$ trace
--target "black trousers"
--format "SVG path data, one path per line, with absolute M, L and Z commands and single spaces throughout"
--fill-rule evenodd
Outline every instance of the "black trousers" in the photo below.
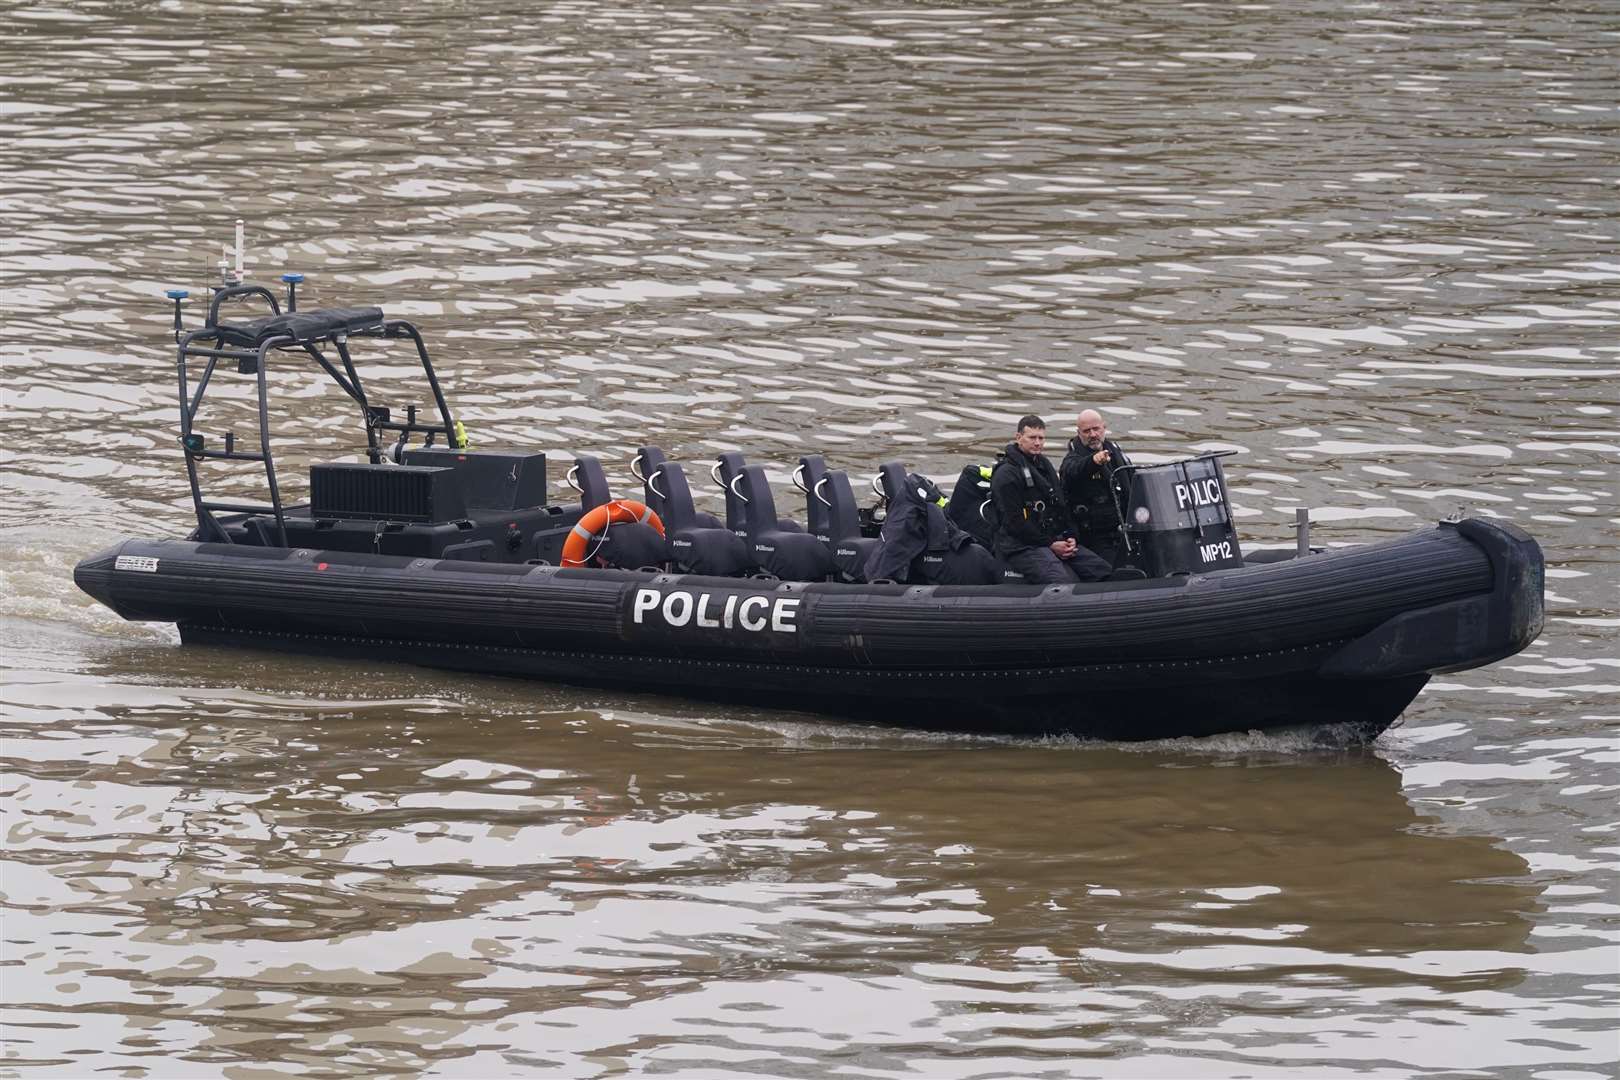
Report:
M 1027 583 L 1046 584 L 1071 584 L 1077 582 L 1101 581 L 1109 577 L 1113 567 L 1082 545 L 1070 560 L 1061 559 L 1048 547 L 1032 547 L 1008 551 L 1001 556 L 1015 570 L 1024 576 Z

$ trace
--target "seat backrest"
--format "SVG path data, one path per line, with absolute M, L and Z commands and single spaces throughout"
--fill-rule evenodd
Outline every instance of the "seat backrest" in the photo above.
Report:
M 993 540 L 993 525 L 984 513 L 988 508 L 990 467 L 969 465 L 961 470 L 946 507 L 946 516 L 960 528 L 971 535 L 983 545 L 989 547 Z
M 678 531 L 696 527 L 696 512 L 688 481 L 682 468 L 678 463 L 666 461 L 656 469 L 647 473 L 646 485 L 663 506 L 658 512 L 665 526 L 666 534 L 672 536 Z
M 778 530 L 778 522 L 773 498 L 764 468 L 757 466 L 744 466 L 734 483 L 737 492 L 745 501 L 745 526 L 750 539 Z
M 613 497 L 599 458 L 593 455 L 577 455 L 574 466 L 570 468 L 568 475 L 572 484 L 580 491 L 582 508 L 588 511 L 611 501 Z
M 725 452 L 717 456 L 712 474 L 724 492 L 726 509 L 725 526 L 735 532 L 747 532 L 747 518 L 746 503 L 731 486 L 732 480 L 739 475 L 746 466 L 744 456 L 737 452 Z
M 663 518 L 665 514 L 662 497 L 648 482 L 648 478 L 664 465 L 667 460 L 665 453 L 659 447 L 649 446 L 639 447 L 631 462 L 631 473 L 643 484 L 643 503 Z
M 896 463 L 887 463 L 880 466 L 879 477 L 879 485 L 888 504 L 894 507 L 905 501 L 913 501 L 911 493 L 908 491 L 907 474 L 903 465 Z
M 824 493 L 829 519 L 828 525 L 830 540 L 834 542 L 846 538 L 860 536 L 860 524 L 857 504 L 846 473 L 842 470 L 828 470 L 820 486 L 820 492 Z
M 794 474 L 794 482 L 806 495 L 807 519 L 807 531 L 825 542 L 830 538 L 829 529 L 828 504 L 816 494 L 817 486 L 827 473 L 827 467 L 822 455 L 803 455 L 799 460 L 799 465 Z

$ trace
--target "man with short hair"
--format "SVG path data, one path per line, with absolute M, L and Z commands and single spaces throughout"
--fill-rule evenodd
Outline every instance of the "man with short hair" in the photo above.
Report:
M 1044 420 L 1033 414 L 1020 418 L 1014 441 L 1008 444 L 992 472 L 990 488 L 997 519 L 993 551 L 1030 582 L 1045 584 L 1103 580 L 1110 575 L 1111 566 L 1076 542 L 1056 470 L 1043 454 L 1046 433 Z
M 1077 540 L 1113 566 L 1118 565 L 1122 547 L 1119 511 L 1115 488 L 1115 472 L 1131 462 L 1116 442 L 1108 438 L 1105 420 L 1097 410 L 1087 409 L 1078 415 L 1076 437 L 1071 439 L 1059 471 L 1065 500 L 1073 517 Z

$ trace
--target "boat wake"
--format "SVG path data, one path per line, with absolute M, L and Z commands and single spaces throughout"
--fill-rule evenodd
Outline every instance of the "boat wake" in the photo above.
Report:
M 616 718 L 660 726 L 678 724 L 686 728 L 699 727 L 714 732 L 728 728 L 771 735 L 790 745 L 808 749 L 832 746 L 903 749 L 960 746 L 998 746 L 1045 751 L 1107 751 L 1151 755 L 1193 755 L 1213 757 L 1260 755 L 1296 756 L 1364 749 L 1371 745 L 1379 732 L 1360 722 L 1317 724 L 1306 720 L 1295 726 L 1139 741 L 1108 740 L 1065 734 L 1031 736 L 926 730 L 837 721 L 823 717 L 785 718 L 778 715 L 686 717 L 679 720 L 663 716 L 615 710 Z

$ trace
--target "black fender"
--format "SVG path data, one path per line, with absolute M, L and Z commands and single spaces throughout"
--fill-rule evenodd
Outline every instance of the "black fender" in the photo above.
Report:
M 1440 674 L 1478 667 L 1517 653 L 1536 639 L 1544 625 L 1545 564 L 1542 550 L 1531 536 L 1511 523 L 1472 519 L 1441 523 L 1439 528 L 1452 528 L 1486 552 L 1493 571 L 1491 592 L 1401 613 L 1336 651 L 1317 670 L 1324 678 L 1369 679 L 1397 677 L 1421 673 Z

